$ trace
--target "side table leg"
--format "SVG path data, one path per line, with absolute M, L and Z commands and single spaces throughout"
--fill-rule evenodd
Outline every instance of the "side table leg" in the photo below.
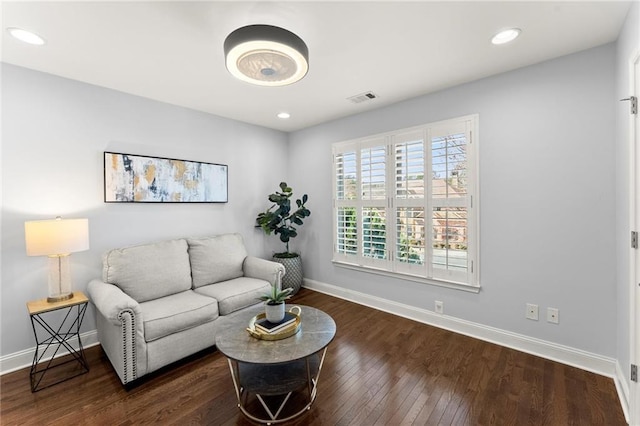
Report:
M 325 347 L 322 352 L 322 353 L 318 367 L 315 378 L 314 378 L 310 369 L 308 358 L 307 359 L 308 388 L 309 392 L 309 404 L 306 406 L 309 410 L 317 395 L 317 389 L 319 378 L 323 365 L 326 354 L 328 348 Z M 311 356 L 315 356 L 319 354 L 317 353 Z
M 227 358 L 228 363 L 237 400 L 237 406 L 244 415 L 255 422 L 264 423 L 268 425 L 286 422 L 299 416 L 310 409 L 317 395 L 317 388 L 320 374 L 328 348 L 326 347 L 321 351 L 319 351 L 305 358 L 307 390 L 309 397 L 308 403 L 299 411 L 285 418 L 279 418 L 280 415 L 293 393 L 292 391 L 280 394 L 284 397 L 275 413 L 271 410 L 261 394 L 252 391 L 248 391 L 241 386 L 240 369 L 237 362 Z M 258 418 L 247 410 L 246 406 L 247 395 L 250 393 L 254 394 L 269 418 Z M 317 371 L 313 371 L 309 358 L 316 355 L 320 360 L 317 366 Z M 304 385 L 300 390 L 304 393 Z M 303 379 L 305 373 L 301 372 Z
M 242 391 L 239 385 L 239 372 L 237 368 L 237 362 L 235 362 L 235 369 L 234 367 L 234 363 L 231 359 L 227 359 L 235 391 L 239 409 L 243 406 L 241 397 Z
M 80 334 L 80 327 L 84 317 L 88 304 L 84 303 L 76 306 L 77 309 L 75 318 L 69 326 L 68 322 L 69 316 L 73 311 L 73 307 L 69 307 L 57 330 L 50 326 L 40 314 L 34 314 L 30 316 L 36 344 L 34 356 L 30 372 L 30 379 L 31 391 L 35 392 L 39 390 L 85 373 L 89 371 L 88 363 L 85 356 Z M 44 377 L 49 370 L 74 361 L 78 363 L 82 368 L 81 372 L 49 384 L 41 388 L 38 388 Z M 61 363 L 56 365 L 52 365 L 61 348 L 66 349 L 73 359 Z M 38 367 L 50 348 L 54 348 L 53 353 L 46 362 L 42 362 L 44 368 L 38 370 Z M 43 339 L 39 339 L 36 324 L 50 336 Z M 68 342 L 75 337 L 78 342 L 78 351 Z M 68 327 L 63 331 L 66 323 Z

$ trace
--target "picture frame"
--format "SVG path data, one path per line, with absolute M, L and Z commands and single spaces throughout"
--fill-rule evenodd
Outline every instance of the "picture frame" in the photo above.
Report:
M 111 152 L 104 151 L 104 203 L 228 203 L 228 165 L 177 159 Z

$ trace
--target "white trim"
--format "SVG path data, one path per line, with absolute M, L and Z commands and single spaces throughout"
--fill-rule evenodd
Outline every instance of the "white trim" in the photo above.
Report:
M 615 375 L 613 378 L 614 382 L 621 404 L 625 418 L 626 422 L 630 424 L 629 398 L 629 394 L 630 390 L 624 373 L 618 361 L 616 361 L 615 370 Z
M 629 358 L 631 364 L 640 365 L 638 349 L 639 341 L 638 335 L 640 331 L 636 323 L 639 316 L 638 305 L 640 296 L 636 283 L 638 273 L 636 264 L 637 260 L 636 250 L 628 244 L 629 256 L 628 284 L 629 290 Z M 637 117 L 631 116 L 628 126 L 629 152 L 629 191 L 628 195 L 629 209 L 628 213 L 629 225 L 628 231 L 638 231 L 638 216 L 640 212 L 636 211 L 638 176 L 639 171 L 638 157 L 637 134 L 640 130 L 636 128 Z M 629 415 L 627 422 L 637 424 L 640 420 L 640 411 L 638 383 L 631 383 L 625 375 L 620 376 L 626 386 L 627 392 L 627 400 Z M 640 50 L 635 49 L 629 60 L 629 95 L 639 96 L 636 80 L 636 68 L 640 66 Z
M 10 354 L 0 357 L 0 375 L 2 375 L 16 371 L 25 368 L 31 367 L 36 348 L 33 347 L 28 349 Z M 94 330 L 80 334 L 82 341 L 85 349 L 99 344 L 97 330 Z M 78 347 L 77 339 L 70 339 L 69 342 L 76 350 Z M 69 352 L 61 348 L 56 357 L 67 355 Z M 41 362 L 50 359 L 50 356 L 42 359 Z
M 616 379 L 616 360 L 611 358 L 551 342 L 449 316 L 435 313 L 427 310 L 384 299 L 378 297 L 309 279 L 304 279 L 303 287 L 350 301 L 399 316 L 503 346 L 575 367 L 604 376 Z
M 479 286 L 440 280 L 394 271 L 390 271 L 365 265 L 360 265 L 344 261 L 332 260 L 333 264 L 338 267 L 355 270 L 362 272 L 385 276 L 421 283 L 427 284 L 474 293 L 479 293 L 481 289 Z

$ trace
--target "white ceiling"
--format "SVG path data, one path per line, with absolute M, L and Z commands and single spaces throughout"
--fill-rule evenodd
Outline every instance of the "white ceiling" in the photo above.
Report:
M 504 2 L 379 2 L 208 2 L 8 2 L 2 1 L 2 61 L 13 64 L 149 98 L 283 131 L 293 131 L 481 78 L 611 42 L 617 39 L 630 5 L 628 1 Z M 257 23 L 276 25 L 294 32 L 307 43 L 310 53 L 310 71 L 302 81 L 286 87 L 257 87 L 235 80 L 225 69 L 222 46 L 226 36 L 236 28 Z M 19 27 L 36 32 L 46 39 L 46 44 L 40 47 L 24 44 L 7 35 L 6 27 Z M 522 36 L 510 45 L 494 46 L 489 41 L 496 31 L 510 27 L 522 28 Z M 352 104 L 345 98 L 371 90 L 380 98 L 360 104 Z M 275 118 L 279 111 L 291 112 L 289 121 Z

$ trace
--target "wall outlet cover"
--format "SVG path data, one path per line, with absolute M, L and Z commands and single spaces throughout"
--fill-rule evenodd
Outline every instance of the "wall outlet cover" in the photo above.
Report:
M 527 319 L 538 321 L 539 317 L 539 310 L 538 305 L 534 304 L 527 303 L 526 306 L 526 315 L 525 315 Z

